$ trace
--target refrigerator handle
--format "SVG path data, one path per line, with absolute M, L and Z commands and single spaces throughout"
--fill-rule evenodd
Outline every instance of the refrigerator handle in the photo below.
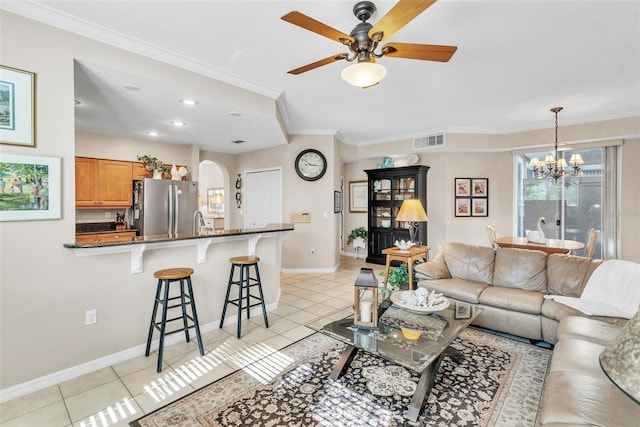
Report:
M 177 184 L 176 184 L 171 183 L 173 184 L 171 184 L 174 189 L 174 205 L 173 203 L 175 215 L 174 216 L 174 234 L 178 234 L 179 218 L 179 211 L 180 213 L 179 204 L 179 189 Z
M 169 234 L 174 234 L 174 209 L 175 205 L 174 204 L 173 185 L 169 185 L 168 188 L 168 199 L 169 197 L 168 204 L 168 230 Z

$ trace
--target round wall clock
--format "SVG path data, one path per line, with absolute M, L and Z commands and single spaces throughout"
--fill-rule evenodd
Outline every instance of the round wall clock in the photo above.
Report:
M 303 179 L 309 181 L 314 181 L 318 180 L 326 173 L 327 167 L 327 162 L 325 156 L 320 151 L 313 149 L 305 149 L 297 155 L 295 162 L 295 169 L 297 174 Z

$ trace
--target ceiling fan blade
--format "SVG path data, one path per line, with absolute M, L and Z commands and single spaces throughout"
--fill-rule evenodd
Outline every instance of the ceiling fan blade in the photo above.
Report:
M 388 39 L 396 32 L 437 1 L 435 0 L 401 0 L 386 14 L 380 20 L 369 32 L 369 36 L 374 39 L 373 35 L 379 32 L 383 33 L 382 37 L 377 40 L 380 41 Z
M 288 71 L 289 74 L 297 75 L 328 64 L 347 58 L 349 56 L 345 53 L 340 53 L 342 54 L 335 55 L 306 65 L 293 70 Z
M 327 25 L 296 11 L 293 11 L 281 17 L 281 19 L 292 24 L 296 25 L 313 32 L 326 37 L 343 44 L 347 44 L 343 40 L 350 42 L 355 41 L 352 37 Z
M 443 62 L 448 62 L 457 49 L 457 46 L 432 45 L 424 44 L 398 43 L 394 42 L 385 45 L 381 50 L 384 56 L 412 59 L 425 60 Z

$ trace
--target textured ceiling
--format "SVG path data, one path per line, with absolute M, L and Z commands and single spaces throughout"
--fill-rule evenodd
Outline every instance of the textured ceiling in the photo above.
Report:
M 394 35 L 389 41 L 459 46 L 448 64 L 386 57 L 377 61 L 388 69 L 387 77 L 377 86 L 365 90 L 351 87 L 339 77 L 347 62 L 337 62 L 297 76 L 289 75 L 287 71 L 346 50 L 340 44 L 280 20 L 281 16 L 295 9 L 347 34 L 358 23 L 351 10 L 355 1 L 19 1 L 3 0 L 1 8 L 91 37 L 150 57 L 165 60 L 251 90 L 274 99 L 279 98 L 285 124 L 289 133 L 314 134 L 335 134 L 346 143 L 360 145 L 444 132 L 503 133 L 552 127 L 554 118 L 549 109 L 557 105 L 565 108 L 559 117 L 560 125 L 640 115 L 640 1 L 466 1 L 440 0 Z M 105 120 L 118 104 L 121 133 L 140 139 L 145 131 L 168 121 L 157 112 L 184 108 L 174 100 L 182 91 L 145 81 L 145 76 L 130 76 L 153 88 L 145 104 L 156 106 L 143 113 L 126 91 L 113 89 L 123 84 L 121 73 L 78 63 L 76 92 L 86 97 L 102 94 L 103 99 L 86 99 L 87 104 L 97 103 L 108 111 L 92 114 L 77 108 L 78 128 L 105 133 L 111 127 Z M 215 118 L 215 130 L 205 126 L 182 133 L 165 126 L 166 141 L 199 144 L 203 149 L 230 153 L 285 143 L 285 138 L 274 117 L 213 99 L 199 99 L 198 113 L 186 122 Z M 396 2 L 376 1 L 378 11 L 369 21 L 375 24 Z M 228 143 L 236 138 L 249 141 L 243 146 Z M 243 113 L 239 117 L 228 116 L 232 110 Z

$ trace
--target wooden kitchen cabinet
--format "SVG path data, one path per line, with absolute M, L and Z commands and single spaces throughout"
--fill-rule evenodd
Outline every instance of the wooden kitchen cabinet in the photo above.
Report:
M 132 179 L 135 180 L 141 180 L 147 178 L 152 178 L 152 174 L 148 171 L 143 163 L 139 162 L 133 162 L 132 165 Z
M 130 232 L 120 232 L 108 233 L 86 234 L 76 235 L 76 244 L 99 244 L 121 242 L 132 242 L 136 235 L 136 231 Z
M 76 208 L 115 208 L 130 207 L 132 203 L 132 163 L 125 161 L 75 157 Z

